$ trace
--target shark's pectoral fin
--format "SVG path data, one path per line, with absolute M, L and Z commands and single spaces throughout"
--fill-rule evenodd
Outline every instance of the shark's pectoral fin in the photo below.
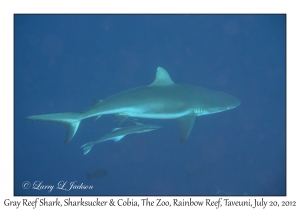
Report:
M 122 124 L 128 117 L 128 115 L 115 114 L 115 115 L 117 118 L 120 124 Z
M 196 116 L 192 115 L 187 115 L 177 119 L 178 123 L 179 123 L 180 131 L 180 141 L 181 143 L 185 142 L 185 141 L 188 137 L 193 127 L 195 120 Z

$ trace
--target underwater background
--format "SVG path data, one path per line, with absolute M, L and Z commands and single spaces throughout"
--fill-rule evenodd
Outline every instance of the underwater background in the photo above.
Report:
M 286 15 L 22 15 L 14 15 L 14 195 L 219 195 L 286 195 Z M 151 132 L 129 135 L 118 142 L 109 141 L 98 144 L 85 156 L 81 147 L 85 143 L 96 140 L 120 125 L 114 115 L 105 115 L 95 121 L 91 118 L 82 121 L 76 134 L 70 143 L 64 144 L 66 129 L 62 124 L 26 120 L 26 116 L 64 112 L 79 112 L 92 105 L 94 99 L 104 99 L 111 95 L 127 89 L 151 84 L 155 79 L 156 69 L 159 65 L 167 70 L 174 82 L 193 85 L 227 93 L 236 97 L 241 101 L 241 105 L 234 109 L 216 114 L 197 117 L 192 132 L 185 143 L 179 143 L 179 129 L 176 120 L 161 120 L 139 119 L 138 122 L 162 125 L 160 129 Z M 67 185 L 73 182 L 79 185 L 93 186 L 93 189 L 52 190 L 44 189 L 33 189 L 34 183 L 41 186 L 58 185 L 62 180 Z M 132 121 L 128 120 L 120 126 L 133 125 Z M 32 186 L 28 189 L 24 189 L 24 182 Z M 95 177 L 89 177 L 94 171 Z

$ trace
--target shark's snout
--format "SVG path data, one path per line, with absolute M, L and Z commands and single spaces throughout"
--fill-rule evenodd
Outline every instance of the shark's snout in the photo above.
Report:
M 241 101 L 238 99 L 232 96 L 233 98 L 233 102 L 232 107 L 235 108 L 241 104 Z
M 234 109 L 235 108 L 241 104 L 241 101 L 237 98 L 231 95 L 228 94 L 227 93 L 223 99 L 222 97 L 223 105 L 225 108 L 226 106 L 226 110 Z

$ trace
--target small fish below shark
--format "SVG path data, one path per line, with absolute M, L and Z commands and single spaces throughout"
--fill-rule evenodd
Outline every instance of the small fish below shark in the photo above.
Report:
M 167 71 L 163 67 L 158 67 L 156 73 L 156 78 L 150 85 L 138 87 L 121 92 L 108 97 L 106 99 L 97 101 L 94 105 L 82 112 L 77 113 L 73 112 L 59 113 L 30 116 L 26 119 L 45 121 L 59 123 L 63 124 L 67 126 L 67 132 L 64 143 L 68 143 L 74 136 L 82 120 L 91 117 L 97 119 L 103 115 L 110 114 L 115 114 L 121 123 L 125 121 L 128 117 L 138 118 L 159 119 L 175 119 L 178 121 L 180 130 L 180 142 L 185 142 L 193 128 L 196 117 L 199 116 L 217 113 L 233 109 L 240 105 L 241 102 L 236 98 L 228 94 L 200 87 L 183 84 L 174 83 Z
M 102 142 L 110 140 L 114 140 L 116 142 L 120 140 L 127 135 L 137 133 L 142 133 L 152 131 L 162 127 L 158 125 L 144 124 L 137 122 L 133 122 L 137 125 L 124 127 L 118 128 L 114 128 L 111 132 L 106 135 L 95 141 L 90 142 L 83 145 L 81 147 L 84 151 L 84 155 L 85 155 L 90 152 L 90 151 L 94 145 Z

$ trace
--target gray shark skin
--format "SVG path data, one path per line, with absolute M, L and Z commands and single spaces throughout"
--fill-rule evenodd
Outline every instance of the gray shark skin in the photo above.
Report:
M 120 140 L 127 135 L 137 133 L 142 133 L 152 131 L 162 127 L 158 125 L 144 124 L 137 122 L 134 123 L 137 125 L 118 128 L 113 129 L 112 132 L 106 135 L 95 141 L 89 142 L 81 146 L 81 147 L 84 151 L 84 155 L 85 155 L 91 150 L 94 145 L 102 142 L 110 140 L 114 140 L 116 142 Z
M 67 127 L 67 134 L 65 139 L 65 143 L 69 142 L 75 134 L 80 124 L 81 120 L 92 117 L 96 119 L 106 114 L 115 114 L 121 123 L 129 117 L 138 118 L 161 119 L 175 119 L 179 122 L 180 132 L 180 141 L 183 142 L 187 139 L 193 127 L 195 119 L 198 116 L 217 113 L 229 110 L 235 108 L 240 105 L 240 101 L 236 98 L 227 94 L 195 86 L 174 83 L 165 69 L 161 67 L 157 67 L 156 77 L 153 83 L 148 86 L 141 86 L 118 93 L 97 102 L 85 111 L 78 113 L 61 113 L 31 116 L 26 119 L 35 120 L 47 121 L 65 124 Z

